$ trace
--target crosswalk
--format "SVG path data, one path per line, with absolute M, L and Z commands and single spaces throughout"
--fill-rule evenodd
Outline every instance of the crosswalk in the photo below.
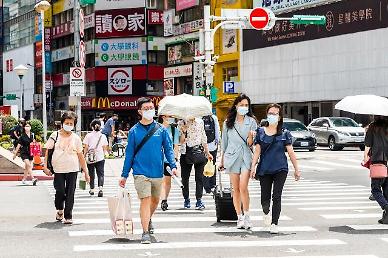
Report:
M 149 252 L 151 257 L 153 252 L 169 252 L 182 249 L 193 250 L 200 248 L 207 249 L 216 249 L 223 253 L 226 249 L 248 248 L 288 248 L 292 251 L 302 247 L 307 252 L 302 256 L 292 256 L 292 257 L 315 258 L 382 258 L 382 256 L 376 256 L 373 251 L 361 253 L 352 253 L 351 248 L 347 255 L 335 253 L 336 248 L 329 248 L 339 246 L 349 246 L 354 244 L 346 238 L 326 234 L 328 228 L 332 226 L 344 226 L 350 230 L 358 232 L 374 230 L 387 232 L 387 225 L 377 225 L 377 219 L 381 217 L 381 211 L 376 203 L 368 200 L 370 188 L 360 185 L 354 185 L 324 180 L 303 179 L 296 183 L 290 175 L 287 179 L 283 196 L 283 209 L 279 224 L 280 235 L 275 238 L 258 238 L 257 236 L 266 236 L 268 230 L 262 226 L 263 219 L 260 204 L 260 187 L 258 181 L 252 181 L 249 186 L 251 202 L 251 216 L 254 226 L 250 232 L 235 229 L 235 222 L 228 222 L 216 223 L 214 199 L 208 195 L 203 197 L 206 207 L 204 211 L 197 211 L 193 209 L 183 210 L 183 202 L 180 189 L 173 185 L 169 199 L 169 210 L 164 212 L 158 209 L 152 220 L 156 228 L 154 243 L 150 245 L 140 245 L 139 240 L 142 232 L 140 224 L 139 211 L 139 204 L 133 184 L 133 180 L 128 180 L 127 186 L 131 195 L 134 220 L 134 235 L 126 242 L 116 238 L 111 229 L 106 197 L 115 195 L 118 190 L 118 179 L 113 177 L 107 177 L 104 189 L 104 197 L 89 196 L 88 191 L 77 189 L 73 214 L 74 225 L 66 228 L 68 238 L 76 240 L 72 247 L 73 251 L 81 256 L 86 252 L 108 253 L 126 251 Z M 313 253 L 309 257 L 307 251 L 315 247 L 328 249 L 327 255 L 317 256 Z M 50 195 L 54 198 L 55 191 L 51 183 L 45 182 Z M 372 236 L 381 244 L 387 243 L 388 239 L 378 235 Z M 194 191 L 194 179 L 191 179 L 191 195 Z M 229 185 L 227 176 L 223 175 L 223 183 Z M 226 252 L 224 257 L 237 257 L 231 256 Z M 239 257 L 251 257 L 243 254 Z M 244 240 L 240 237 L 244 233 Z M 278 257 L 291 257 L 279 255 Z M 190 197 L 195 200 L 194 196 Z

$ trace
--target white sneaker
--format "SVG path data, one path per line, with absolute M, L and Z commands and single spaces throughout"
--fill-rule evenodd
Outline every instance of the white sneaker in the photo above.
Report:
M 279 230 L 277 225 L 273 224 L 270 226 L 270 233 L 273 234 L 279 234 Z
M 265 213 L 263 217 L 264 225 L 264 226 L 268 228 L 269 227 L 271 226 L 272 221 L 272 217 L 270 213 L 266 214 Z
M 23 185 L 27 185 L 27 183 L 25 179 L 22 179 L 22 183 Z
M 239 216 L 237 223 L 237 229 L 244 229 L 245 227 L 245 221 L 244 216 Z
M 249 215 L 245 215 L 244 220 L 244 227 L 247 231 L 248 230 L 252 228 L 252 225 Z

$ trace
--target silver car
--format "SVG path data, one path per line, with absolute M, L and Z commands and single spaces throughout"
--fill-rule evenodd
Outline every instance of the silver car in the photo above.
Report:
M 364 143 L 365 137 L 365 129 L 355 122 L 353 119 L 341 117 L 321 117 L 313 120 L 308 127 L 309 130 L 315 133 L 318 145 L 322 145 L 329 146 L 330 150 L 336 151 L 337 150 L 342 150 L 346 146 L 357 146 L 363 151 L 365 147 Z
M 297 120 L 291 119 L 286 119 L 285 117 L 283 124 L 283 128 L 287 129 L 291 133 L 293 146 L 294 149 L 303 149 L 311 151 L 309 152 L 315 151 L 316 147 L 316 137 L 314 133 L 308 130 L 304 124 Z

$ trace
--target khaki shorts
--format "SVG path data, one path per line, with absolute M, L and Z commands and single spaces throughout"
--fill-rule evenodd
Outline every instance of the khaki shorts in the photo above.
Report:
M 159 198 L 160 196 L 162 185 L 162 178 L 148 178 L 142 175 L 134 175 L 134 185 L 138 195 L 139 199 L 141 199 L 149 197 L 155 197 Z

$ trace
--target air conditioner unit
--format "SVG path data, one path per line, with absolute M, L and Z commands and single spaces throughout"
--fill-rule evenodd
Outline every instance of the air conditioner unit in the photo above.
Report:
M 174 24 L 179 24 L 180 22 L 180 16 L 176 15 L 178 16 L 174 16 L 173 23 Z

